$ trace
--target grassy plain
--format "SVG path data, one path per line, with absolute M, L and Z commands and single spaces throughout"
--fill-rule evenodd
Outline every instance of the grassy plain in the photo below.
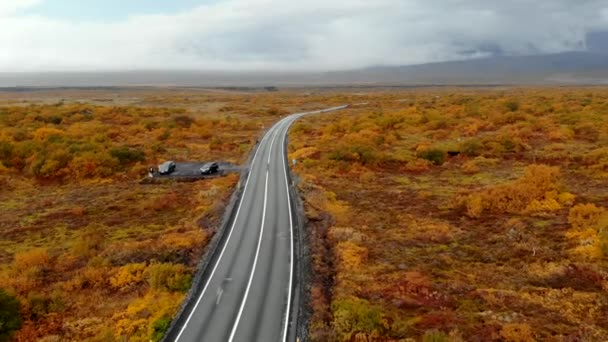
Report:
M 290 133 L 290 157 L 299 160 L 294 169 L 305 204 L 313 266 L 311 338 L 317 341 L 415 340 L 428 341 L 604 341 L 608 339 L 608 237 L 606 211 L 608 204 L 608 90 L 601 88 L 370 89 L 292 90 L 275 93 L 229 94 L 187 89 L 132 88 L 0 92 L 0 289 L 20 302 L 21 325 L 13 337 L 19 341 L 147 341 L 160 339 L 189 287 L 195 267 L 217 227 L 225 203 L 238 179 L 237 175 L 194 183 L 137 184 L 147 167 L 168 159 L 187 161 L 221 160 L 243 164 L 257 137 L 283 114 L 344 104 L 353 104 L 343 112 L 306 117 L 294 125 Z
M 608 90 L 604 88 L 536 88 L 426 89 L 362 92 L 357 102 L 362 103 L 337 114 L 306 117 L 293 126 L 290 133 L 290 158 L 299 160 L 294 170 L 299 180 L 299 189 L 305 201 L 314 272 L 311 292 L 312 320 L 310 330 L 313 341 L 604 341 L 608 340 Z

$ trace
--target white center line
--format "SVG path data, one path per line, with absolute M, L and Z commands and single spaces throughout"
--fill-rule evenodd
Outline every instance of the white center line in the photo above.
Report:
M 265 186 L 262 221 L 259 238 L 253 264 L 252 269 L 244 296 L 242 300 L 241 305 L 234 324 L 228 341 L 231 342 L 233 341 L 246 303 L 253 279 L 255 272 L 258 259 L 263 236 L 267 207 L 268 188 L 269 170 L 266 170 Z M 270 142 L 269 156 L 268 160 L 270 161 L 270 157 L 272 153 L 272 149 L 274 141 L 276 137 L 277 130 L 275 130 L 271 144 Z

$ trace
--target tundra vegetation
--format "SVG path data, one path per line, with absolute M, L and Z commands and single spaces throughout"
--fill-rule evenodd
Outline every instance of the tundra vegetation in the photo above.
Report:
M 304 98 L 288 94 L 255 94 L 251 95 L 209 94 L 197 90 L 128 90 L 0 92 L 0 341 L 10 338 L 18 341 L 157 341 L 162 337 L 190 287 L 195 270 L 208 242 L 216 231 L 227 200 L 239 179 L 238 174 L 194 183 L 170 182 L 152 185 L 141 185 L 137 182 L 146 175 L 147 168 L 168 159 L 183 161 L 223 160 L 237 164 L 244 163 L 262 130 L 287 112 L 317 107 L 332 101 L 329 96 L 312 95 Z
M 555 88 L 487 89 L 433 89 L 402 91 L 380 91 L 361 95 L 358 104 L 340 113 L 302 118 L 290 131 L 290 158 L 299 160 L 294 170 L 309 222 L 307 231 L 312 257 L 311 311 L 310 334 L 313 341 L 596 341 L 608 341 L 608 91 L 604 88 Z

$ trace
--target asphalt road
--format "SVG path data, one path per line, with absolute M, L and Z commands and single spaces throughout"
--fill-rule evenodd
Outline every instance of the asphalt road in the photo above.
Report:
M 294 292 L 294 273 L 293 232 L 295 219 L 288 190 L 288 183 L 285 141 L 289 127 L 293 122 L 303 115 L 334 111 L 347 107 L 343 106 L 319 111 L 294 114 L 283 119 L 270 128 L 260 143 L 251 163 L 245 187 L 237 208 L 237 212 L 230 226 L 224 245 L 217 249 L 214 262 L 210 263 L 211 272 L 204 282 L 204 286 L 191 311 L 184 313 L 185 319 L 175 340 L 180 342 L 259 341 L 265 342 L 295 340 L 292 330 L 292 300 Z

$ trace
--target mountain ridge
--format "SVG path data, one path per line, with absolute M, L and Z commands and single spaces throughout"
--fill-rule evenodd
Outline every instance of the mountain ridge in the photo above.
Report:
M 278 86 L 282 87 L 360 85 L 428 85 L 545 84 L 608 84 L 608 52 L 586 52 L 582 51 L 530 56 L 498 56 L 474 59 L 401 66 L 377 66 L 345 71 L 311 72 L 272 72 L 170 71 L 126 71 L 104 72 L 62 72 L 26 73 L 8 72 L 0 73 L 0 87 L 107 86 L 199 86 L 214 87 L 237 86 Z

